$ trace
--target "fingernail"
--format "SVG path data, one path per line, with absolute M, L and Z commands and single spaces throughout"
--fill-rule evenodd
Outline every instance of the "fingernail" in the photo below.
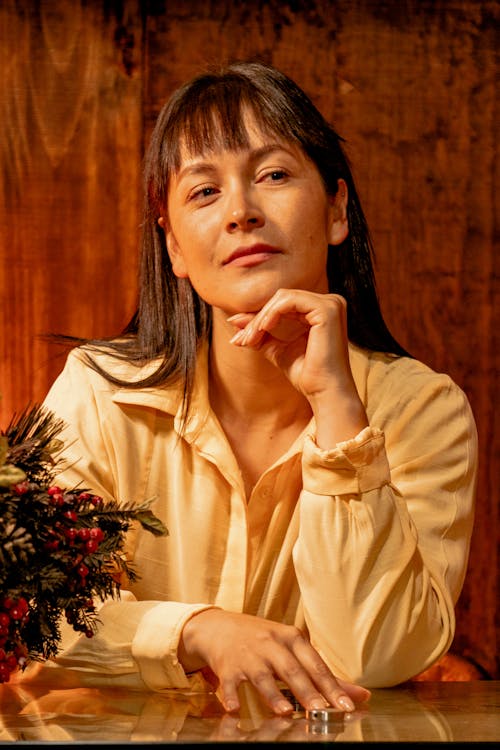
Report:
M 244 329 L 239 329 L 230 340 L 230 343 L 236 343 L 240 341 L 243 337 L 244 333 Z
M 230 713 L 238 709 L 238 703 L 234 700 L 229 700 L 225 702 L 225 710 Z
M 231 322 L 239 319 L 245 316 L 243 315 L 245 314 L 239 313 L 229 316 L 226 320 L 227 322 Z
M 283 714 L 287 713 L 291 713 L 293 711 L 293 707 L 288 701 L 284 700 L 280 700 L 276 705 L 276 708 L 279 713 Z
M 352 701 L 346 696 L 340 696 L 336 701 L 337 705 L 344 710 L 350 712 L 355 710 L 355 707 Z
M 317 698 L 312 700 L 310 704 L 310 708 L 314 710 L 317 709 L 322 709 L 327 708 L 328 704 L 325 699 L 319 698 Z

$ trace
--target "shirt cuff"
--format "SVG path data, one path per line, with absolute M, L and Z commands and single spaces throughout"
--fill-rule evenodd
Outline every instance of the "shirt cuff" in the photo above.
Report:
M 212 608 L 212 605 L 202 604 L 187 604 L 176 602 L 161 602 L 151 609 L 142 617 L 134 638 L 132 642 L 132 654 L 138 666 L 143 680 L 150 689 L 156 691 L 170 688 L 193 689 L 193 678 L 188 677 L 178 659 L 177 651 L 179 642 L 184 625 L 193 615 L 206 609 Z
M 390 482 L 390 470 L 385 449 L 385 435 L 380 429 L 368 426 L 352 439 L 337 444 L 333 449 L 325 450 L 319 448 L 312 435 L 306 435 L 302 459 L 304 490 L 319 495 L 336 495 L 359 494 L 376 489 Z

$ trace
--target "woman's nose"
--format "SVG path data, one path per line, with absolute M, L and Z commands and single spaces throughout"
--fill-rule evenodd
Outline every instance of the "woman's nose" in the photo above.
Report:
M 247 198 L 240 196 L 237 201 L 233 201 L 229 208 L 227 222 L 227 230 L 231 232 L 238 230 L 247 231 L 264 225 L 264 216 L 261 210 L 254 204 L 250 202 Z

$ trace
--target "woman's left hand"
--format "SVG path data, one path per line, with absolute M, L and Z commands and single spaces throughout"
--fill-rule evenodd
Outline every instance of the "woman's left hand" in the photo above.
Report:
M 257 314 L 236 314 L 228 320 L 239 329 L 232 340 L 233 344 L 258 350 L 287 376 L 290 381 L 308 400 L 317 419 L 321 415 L 328 417 L 335 413 L 349 423 L 340 428 L 341 433 L 349 433 L 339 439 L 352 437 L 368 424 L 365 411 L 356 389 L 349 360 L 347 325 L 347 304 L 344 298 L 335 294 L 320 294 L 303 290 L 279 289 Z

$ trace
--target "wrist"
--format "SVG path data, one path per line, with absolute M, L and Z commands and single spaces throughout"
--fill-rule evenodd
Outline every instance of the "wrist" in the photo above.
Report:
M 214 608 L 211 607 L 195 613 L 187 620 L 183 627 L 179 641 L 177 652 L 179 661 L 184 669 L 186 673 L 198 671 L 207 666 L 206 660 L 203 658 L 200 644 L 204 626 L 203 623 L 205 613 L 212 612 Z
M 329 397 L 317 397 L 310 401 L 316 424 L 316 442 L 319 448 L 327 450 L 332 448 L 339 443 L 352 439 L 369 425 L 366 411 L 356 392 L 355 396 Z

